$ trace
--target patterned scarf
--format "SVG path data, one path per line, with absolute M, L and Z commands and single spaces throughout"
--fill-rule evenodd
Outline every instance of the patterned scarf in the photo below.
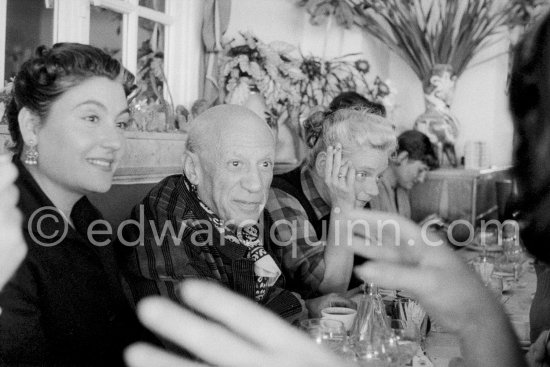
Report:
M 245 257 L 254 261 L 255 285 L 255 300 L 258 302 L 262 301 L 270 287 L 276 283 L 281 273 L 281 271 L 273 259 L 264 248 L 260 239 L 260 232 L 258 223 L 248 224 L 241 226 L 228 225 L 203 202 L 198 196 L 195 188 L 184 176 L 184 181 L 186 188 L 198 202 L 209 220 L 224 239 L 233 243 L 244 245 L 248 250 Z

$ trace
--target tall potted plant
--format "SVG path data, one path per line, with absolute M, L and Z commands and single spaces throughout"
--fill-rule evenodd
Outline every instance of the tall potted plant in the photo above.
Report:
M 353 22 L 387 46 L 407 63 L 423 83 L 427 111 L 416 120 L 416 128 L 425 132 L 453 166 L 457 164 L 454 148 L 459 129 L 457 120 L 449 113 L 456 79 L 461 75 L 474 56 L 481 50 L 497 40 L 494 36 L 508 23 L 509 19 L 514 13 L 513 4 L 505 1 L 490 0 L 340 0 L 353 10 Z

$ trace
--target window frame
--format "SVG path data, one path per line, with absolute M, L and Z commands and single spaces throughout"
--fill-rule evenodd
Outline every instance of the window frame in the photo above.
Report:
M 158 11 L 139 5 L 139 0 L 44 0 L 47 6 L 54 6 L 53 33 L 53 43 L 62 42 L 76 42 L 89 44 L 90 19 L 90 5 L 103 7 L 123 14 L 122 41 L 122 64 L 134 74 L 137 70 L 138 32 L 138 17 L 146 18 L 164 25 L 165 46 L 164 70 L 176 104 L 183 104 L 189 108 L 192 102 L 198 98 L 199 92 L 199 71 L 202 60 L 201 29 L 203 5 L 202 0 L 165 0 L 165 12 Z M 0 0 L 0 81 L 4 81 L 6 27 L 7 17 L 7 0 Z

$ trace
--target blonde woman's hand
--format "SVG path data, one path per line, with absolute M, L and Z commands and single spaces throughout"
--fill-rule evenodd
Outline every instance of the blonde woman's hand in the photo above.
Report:
M 19 193 L 17 189 L 13 184 L 17 176 L 17 170 L 11 162 L 9 157 L 5 155 L 0 155 L 0 259 L 0 289 L 6 283 L 18 266 L 26 254 L 26 248 L 21 229 L 22 216 L 16 206 L 19 197 Z
M 330 194 L 332 209 L 339 208 L 343 211 L 353 209 L 355 202 L 355 180 L 356 172 L 350 161 L 344 162 L 342 158 L 342 146 L 338 143 L 335 147 L 329 146 L 326 153 L 325 172 L 324 180 Z

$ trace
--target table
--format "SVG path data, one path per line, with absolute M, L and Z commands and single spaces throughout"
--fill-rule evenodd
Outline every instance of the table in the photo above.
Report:
M 501 297 L 501 301 L 504 307 L 505 311 L 509 316 L 523 348 L 528 348 L 529 344 L 529 311 L 536 285 L 536 277 L 531 258 L 523 263 L 521 275 L 518 282 L 511 284 L 510 291 L 505 291 Z M 435 367 L 447 367 L 450 360 L 461 355 L 458 339 L 454 335 L 443 330 L 439 331 L 436 329 L 428 334 L 426 341 L 426 353 L 433 363 Z M 467 249 L 463 249 L 457 252 L 466 260 L 468 260 L 479 255 L 481 253 Z

